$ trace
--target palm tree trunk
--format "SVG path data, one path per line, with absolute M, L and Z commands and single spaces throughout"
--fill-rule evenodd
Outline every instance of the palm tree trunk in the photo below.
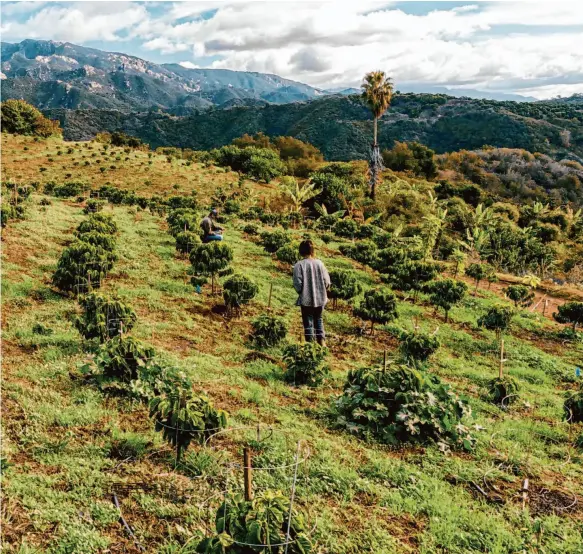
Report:
M 378 128 L 378 120 L 375 116 L 374 120 L 373 129 L 374 129 L 373 133 L 374 137 L 373 145 L 374 147 L 378 146 L 377 142 Z

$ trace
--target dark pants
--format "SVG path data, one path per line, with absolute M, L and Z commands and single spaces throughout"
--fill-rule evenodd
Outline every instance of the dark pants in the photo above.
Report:
M 223 240 L 223 236 L 219 234 L 211 234 L 209 235 L 205 235 L 202 242 L 205 244 L 214 241 L 221 241 Z
M 319 342 L 325 340 L 325 334 L 322 314 L 323 312 L 323 307 L 317 307 L 301 306 L 301 311 L 304 330 L 305 339 L 308 343 L 315 339 Z

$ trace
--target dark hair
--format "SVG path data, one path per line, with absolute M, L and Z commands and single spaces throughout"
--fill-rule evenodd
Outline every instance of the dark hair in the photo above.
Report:
M 299 252 L 301 256 L 306 257 L 313 256 L 314 254 L 314 245 L 312 241 L 310 240 L 305 240 L 300 243 L 299 248 Z

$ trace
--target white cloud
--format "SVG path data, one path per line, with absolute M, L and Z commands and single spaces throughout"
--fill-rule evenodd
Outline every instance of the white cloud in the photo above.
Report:
M 199 67 L 199 66 L 189 61 L 181 61 L 183 62 L 179 62 L 179 65 L 187 69 L 198 69 Z

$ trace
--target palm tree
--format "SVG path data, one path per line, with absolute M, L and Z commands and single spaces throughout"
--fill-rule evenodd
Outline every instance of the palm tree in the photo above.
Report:
M 392 99 L 393 89 L 393 85 L 390 79 L 381 71 L 373 71 L 365 75 L 362 85 L 362 98 L 373 114 L 374 122 L 374 138 L 372 148 L 372 154 L 370 164 L 370 180 L 371 188 L 370 195 L 373 200 L 376 194 L 376 184 L 379 174 L 382 169 L 382 160 L 379 149 L 377 140 L 378 130 L 377 128 L 378 120 L 385 112 L 388 108 Z

